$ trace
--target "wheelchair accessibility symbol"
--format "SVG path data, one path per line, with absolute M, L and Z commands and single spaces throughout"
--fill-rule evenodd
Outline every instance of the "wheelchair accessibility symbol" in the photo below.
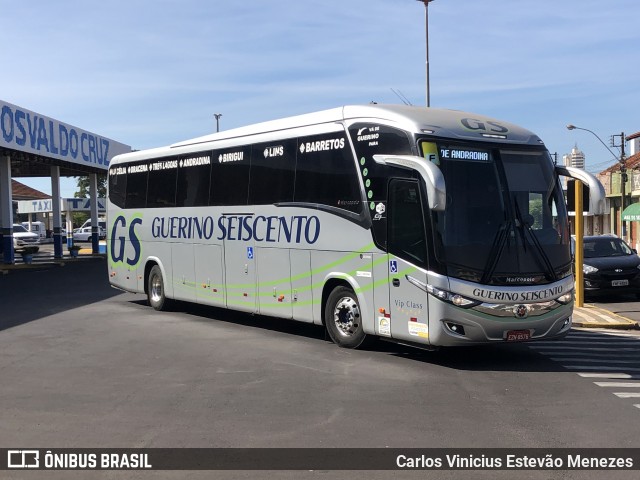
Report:
M 391 274 L 395 274 L 398 273 L 398 269 L 397 262 L 396 260 L 390 260 L 389 263 L 389 271 Z
M 248 259 L 252 259 L 254 258 L 254 254 L 253 247 L 247 247 L 247 257 Z

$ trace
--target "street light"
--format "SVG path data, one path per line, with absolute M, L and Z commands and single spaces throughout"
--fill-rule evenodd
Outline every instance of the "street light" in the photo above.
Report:
M 429 3 L 435 0 L 416 0 L 424 4 L 425 8 L 425 20 L 426 42 L 426 106 L 430 108 L 430 100 L 429 77 L 429 32 L 428 9 Z
M 622 238 L 626 240 L 626 227 L 623 218 L 623 212 L 625 208 L 625 203 L 627 174 L 625 152 L 624 143 L 626 138 L 623 131 L 620 135 L 621 140 L 620 145 L 621 152 L 619 158 L 602 140 L 596 133 L 588 129 L 569 124 L 565 127 L 569 130 L 577 129 L 587 131 L 597 138 L 604 147 L 611 153 L 615 160 L 615 161 L 620 163 L 621 183 L 621 204 L 620 217 Z M 612 146 L 613 144 L 613 138 L 619 136 L 617 135 L 612 135 Z
M 616 161 L 620 161 L 619 160 L 617 156 L 602 140 L 596 133 L 591 130 L 582 127 L 578 127 L 574 125 L 570 124 L 569 124 L 565 127 L 569 130 L 573 130 L 577 129 L 587 131 L 596 137 L 600 142 L 612 155 Z
M 216 120 L 216 131 L 219 132 L 219 120 L 222 115 L 221 113 L 215 113 L 214 116 Z

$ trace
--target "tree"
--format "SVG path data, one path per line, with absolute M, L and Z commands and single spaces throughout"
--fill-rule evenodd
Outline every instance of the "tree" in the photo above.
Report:
M 89 198 L 90 182 L 90 176 L 78 176 L 77 179 L 77 190 L 74 194 L 74 198 Z M 97 175 L 98 193 L 98 197 L 106 198 L 107 184 L 107 175 Z M 72 221 L 75 226 L 81 226 L 86 220 L 90 218 L 90 214 L 85 212 L 76 212 L 72 214 Z
M 75 198 L 89 198 L 90 180 L 90 176 L 81 176 L 77 178 L 77 186 L 78 190 L 74 194 Z M 97 179 L 98 187 L 98 197 L 106 197 L 107 187 L 107 175 L 98 175 Z

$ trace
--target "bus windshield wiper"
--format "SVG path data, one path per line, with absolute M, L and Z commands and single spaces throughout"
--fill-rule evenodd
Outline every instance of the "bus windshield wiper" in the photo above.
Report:
M 542 260 L 546 271 L 551 276 L 551 280 L 555 281 L 557 280 L 557 276 L 548 256 L 544 250 L 533 230 L 531 225 L 523 219 L 518 203 L 517 199 L 514 198 L 516 218 L 521 227 L 523 245 L 526 249 L 525 243 L 528 243 L 526 239 L 526 233 L 528 233 L 539 256 Z
M 512 220 L 505 220 L 501 225 L 494 239 L 487 262 L 485 266 L 483 275 L 481 279 L 480 283 L 484 284 L 488 284 L 488 280 L 492 277 L 507 240 L 509 232 L 512 226 Z

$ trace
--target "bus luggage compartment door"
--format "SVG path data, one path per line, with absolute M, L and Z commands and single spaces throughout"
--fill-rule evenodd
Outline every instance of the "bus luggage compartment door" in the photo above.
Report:
M 258 301 L 260 314 L 280 317 L 292 319 L 292 301 L 291 278 L 289 249 L 271 248 L 257 248 L 256 253 L 258 285 Z
M 256 273 L 255 246 L 253 242 L 245 242 L 233 241 L 225 239 L 224 244 L 225 279 L 226 293 L 226 301 L 228 308 L 253 313 L 257 313 L 256 291 Z
M 216 306 L 225 306 L 225 294 L 223 273 L 222 248 L 218 245 L 197 244 L 194 246 L 195 260 L 196 286 L 196 294 L 198 303 Z
M 172 285 L 175 299 L 191 302 L 196 302 L 196 291 L 194 261 L 194 249 L 193 244 L 187 243 L 171 243 L 172 267 Z

